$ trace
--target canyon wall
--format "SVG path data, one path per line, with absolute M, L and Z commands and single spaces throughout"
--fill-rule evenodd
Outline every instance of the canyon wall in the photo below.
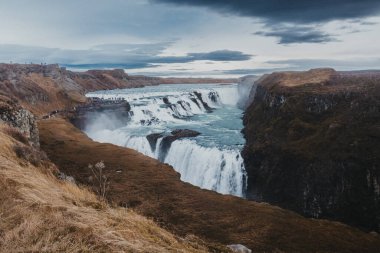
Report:
M 380 72 L 336 72 L 331 69 L 318 69 L 305 72 L 287 72 L 268 75 L 259 80 L 252 104 L 247 108 L 244 118 L 244 134 L 247 142 L 242 154 L 244 158 L 248 175 L 248 195 L 251 199 L 268 202 L 297 212 L 309 217 L 334 219 L 368 230 L 380 231 Z

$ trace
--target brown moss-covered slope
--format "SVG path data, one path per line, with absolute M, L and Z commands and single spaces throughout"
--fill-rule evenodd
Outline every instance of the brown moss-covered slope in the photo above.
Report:
M 310 217 L 327 218 L 341 221 L 368 230 L 380 231 L 380 72 L 373 71 L 353 72 L 336 72 L 331 69 L 318 69 L 305 72 L 296 72 L 276 73 L 265 76 L 258 81 L 253 103 L 247 109 L 244 118 L 244 134 L 247 142 L 243 152 L 248 176 L 248 193 L 250 198 L 275 204 Z
M 90 163 L 94 164 L 102 159 L 106 165 L 106 173 L 110 181 L 109 200 L 115 203 L 132 208 L 141 214 L 152 217 L 163 226 L 179 235 L 194 234 L 211 241 L 224 244 L 239 243 L 246 245 L 255 252 L 377 252 L 380 246 L 380 236 L 368 234 L 340 223 L 321 220 L 308 219 L 289 211 L 263 203 L 252 202 L 236 197 L 223 195 L 196 187 L 181 181 L 178 174 L 169 166 L 147 157 L 133 150 L 109 144 L 103 144 L 92 141 L 77 129 L 62 119 L 51 119 L 40 121 L 41 145 L 51 159 L 67 174 L 74 176 L 81 183 L 91 185 L 90 179 L 91 173 L 86 166 Z

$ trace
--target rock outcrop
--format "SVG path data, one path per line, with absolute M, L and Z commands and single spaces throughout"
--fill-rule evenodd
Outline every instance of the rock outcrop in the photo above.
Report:
M 232 252 L 239 253 L 250 253 L 253 251 L 249 249 L 243 245 L 239 244 L 233 244 L 226 246 L 231 249 Z
M 18 129 L 21 133 L 25 135 L 31 145 L 38 148 L 39 146 L 39 134 L 36 120 L 33 114 L 27 110 L 22 108 L 18 104 L 13 101 L 9 100 L 0 101 L 0 123 L 4 122 L 9 125 Z
M 97 120 L 104 120 L 102 126 L 104 126 L 108 129 L 113 129 L 124 126 L 127 124 L 130 119 L 130 110 L 131 108 L 130 103 L 122 99 L 118 100 L 110 100 L 94 98 L 89 98 L 89 102 L 84 105 L 78 106 L 72 111 L 66 115 L 70 122 L 81 130 L 85 130 L 85 127 L 90 124 Z M 102 119 L 99 117 L 103 117 Z
M 158 139 L 163 137 L 164 136 L 163 133 L 152 133 L 154 134 L 150 134 L 146 136 L 147 139 L 150 145 L 152 151 L 155 152 L 156 148 L 156 146 Z
M 176 129 L 178 130 L 173 130 L 170 134 L 160 133 L 155 133 L 151 134 L 146 137 L 153 151 L 156 149 L 156 145 L 159 138 L 163 138 L 160 144 L 160 149 L 159 160 L 163 162 L 164 161 L 168 151 L 169 151 L 171 144 L 178 139 L 195 137 L 199 135 L 200 135 L 200 133 L 196 131 L 187 129 Z
M 210 112 L 214 109 L 212 108 L 203 100 L 202 95 L 200 92 L 194 91 L 194 95 L 200 100 L 204 108 L 209 112 Z M 196 102 L 197 104 L 199 103 L 197 102 Z
M 253 103 L 247 109 L 244 118 L 244 133 L 247 143 L 242 153 L 248 175 L 248 198 L 268 202 L 297 212 L 309 217 L 334 219 L 368 230 L 380 231 L 380 73 L 376 72 L 336 72 L 331 69 L 319 69 L 306 72 L 295 72 L 275 73 L 264 77 L 258 81 Z
M 84 91 L 85 91 L 83 87 L 68 77 L 67 72 L 64 68 L 61 68 L 57 65 L 37 65 L 33 64 L 29 65 L 17 64 L 0 64 L 0 95 L 3 95 L 18 101 L 21 106 L 30 111 L 36 115 L 42 115 L 55 110 L 61 110 L 65 108 L 70 108 L 80 103 L 84 103 L 86 99 L 83 95 Z

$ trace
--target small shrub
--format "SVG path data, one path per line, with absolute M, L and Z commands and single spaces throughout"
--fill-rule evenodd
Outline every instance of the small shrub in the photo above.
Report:
M 96 165 L 89 164 L 88 167 L 91 171 L 93 176 L 92 180 L 93 186 L 98 195 L 105 200 L 109 187 L 108 177 L 106 176 L 104 171 L 105 167 L 105 165 L 103 161 L 101 161 L 95 164 Z
M 37 150 L 29 146 L 19 145 L 15 145 L 13 148 L 18 158 L 24 159 L 25 160 L 29 162 L 35 166 L 37 166 L 41 165 L 42 162 L 48 160 L 46 153 L 45 153 L 42 151 Z

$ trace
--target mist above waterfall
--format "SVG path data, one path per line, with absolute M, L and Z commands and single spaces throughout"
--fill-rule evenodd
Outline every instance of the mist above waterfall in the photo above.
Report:
M 258 80 L 259 77 L 252 75 L 248 75 L 250 76 L 245 76 L 239 79 L 238 88 L 238 99 L 237 106 L 242 109 L 245 110 L 253 101 L 256 90 L 257 85 L 255 84 L 256 80 Z
M 119 114 L 115 113 L 111 111 L 106 111 L 108 112 L 94 112 L 88 113 L 91 115 L 87 115 L 87 119 L 88 121 L 86 125 L 85 131 L 88 132 L 94 132 L 106 129 L 109 130 L 114 130 L 119 128 L 125 126 L 126 122 L 126 119 L 121 119 Z
M 231 194 L 239 196 L 244 196 L 247 178 L 242 157 L 240 151 L 244 144 L 244 139 L 240 132 L 242 128 L 242 112 L 236 105 L 239 99 L 237 85 L 163 85 L 152 87 L 97 92 L 88 94 L 88 96 L 106 99 L 124 99 L 130 103 L 131 107 L 126 120 L 116 116 L 109 112 L 100 113 L 89 121 L 85 128 L 85 132 L 94 140 L 132 148 L 146 155 L 172 165 L 174 169 L 180 173 L 182 180 L 206 189 L 213 190 L 225 194 Z M 188 129 L 199 134 L 192 136 L 173 136 L 173 130 Z M 154 142 L 146 136 L 153 135 Z M 170 142 L 165 141 L 170 138 Z

